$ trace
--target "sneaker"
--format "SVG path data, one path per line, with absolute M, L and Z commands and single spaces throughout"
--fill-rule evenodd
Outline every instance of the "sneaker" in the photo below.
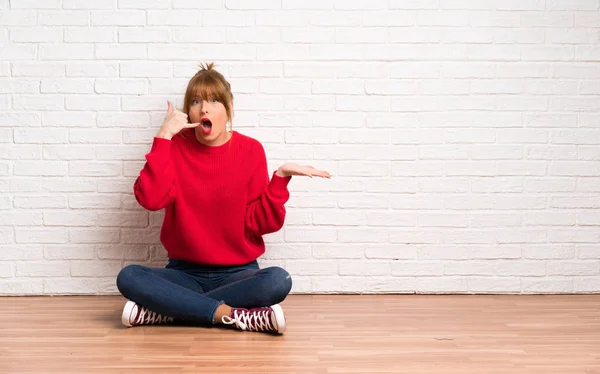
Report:
M 231 315 L 222 317 L 222 323 L 229 325 L 234 325 L 238 328 L 245 331 L 261 331 L 281 334 L 285 331 L 286 327 L 285 319 L 283 311 L 279 303 L 268 307 L 254 308 L 250 309 L 240 308 L 232 308 Z
M 127 301 L 124 307 L 122 315 L 122 322 L 125 326 L 129 327 L 148 324 L 159 324 L 173 322 L 173 318 L 160 315 L 160 314 L 151 311 L 146 308 L 139 305 L 132 301 Z

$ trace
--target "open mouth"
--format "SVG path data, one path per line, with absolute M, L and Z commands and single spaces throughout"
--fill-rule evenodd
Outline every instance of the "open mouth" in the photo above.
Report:
M 212 130 L 212 122 L 207 118 L 203 118 L 201 121 L 201 125 L 203 133 L 206 135 L 210 134 Z

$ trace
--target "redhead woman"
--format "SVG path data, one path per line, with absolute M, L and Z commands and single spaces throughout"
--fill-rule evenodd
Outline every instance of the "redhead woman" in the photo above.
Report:
M 135 197 L 141 206 L 150 211 L 165 209 L 160 239 L 169 256 L 166 268 L 154 268 L 138 265 L 128 265 L 117 276 L 117 288 L 127 300 L 122 315 L 123 325 L 130 326 L 188 321 L 203 324 L 223 324 L 242 330 L 282 334 L 286 328 L 284 312 L 280 304 L 292 289 L 292 278 L 287 271 L 279 267 L 259 268 L 257 260 L 265 251 L 263 235 L 281 230 L 286 216 L 285 204 L 289 198 L 288 184 L 293 176 L 330 177 L 328 172 L 292 163 L 284 163 L 269 177 L 265 152 L 261 142 L 232 129 L 234 101 L 231 86 L 212 63 L 202 66 L 187 84 L 182 111 L 175 110 L 169 101 L 164 121 L 154 138 L 144 166 L 134 184 Z

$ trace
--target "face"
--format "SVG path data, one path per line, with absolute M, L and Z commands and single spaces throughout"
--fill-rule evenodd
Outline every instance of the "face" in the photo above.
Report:
M 226 126 L 228 119 L 226 108 L 223 104 L 216 99 L 212 98 L 205 100 L 201 98 L 195 98 L 191 101 L 188 115 L 191 123 L 200 123 L 201 125 L 195 128 L 196 139 L 203 144 L 211 146 L 217 146 L 226 143 L 229 139 L 230 134 L 227 130 Z

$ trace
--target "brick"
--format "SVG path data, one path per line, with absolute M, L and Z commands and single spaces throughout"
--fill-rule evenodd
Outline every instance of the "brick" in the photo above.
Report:
M 19 43 L 59 43 L 63 41 L 63 33 L 62 29 L 58 28 L 46 27 L 31 27 L 33 28 L 21 29 L 14 29 L 10 31 L 10 37 L 11 41 Z
M 347 242 L 354 243 L 358 242 L 363 243 L 383 243 L 388 241 L 388 230 L 379 228 L 338 228 L 338 238 L 337 236 L 338 241 L 342 243 Z
M 63 8 L 66 9 L 112 9 L 116 8 L 117 0 L 101 0 L 95 1 L 91 3 L 85 0 L 63 0 Z
M 573 293 L 574 289 L 574 283 L 573 279 L 562 277 L 546 277 L 542 278 L 522 278 L 521 281 L 522 293 L 544 294 L 552 294 Z
M 66 11 L 62 10 L 60 11 L 42 11 L 38 12 L 38 24 L 48 26 L 88 26 L 89 12 L 81 11 Z
M 574 292 L 579 293 L 596 293 L 598 288 L 600 288 L 600 283 L 596 277 L 584 277 L 580 278 L 575 278 L 574 283 L 575 281 L 575 287 Z
M 576 12 L 575 15 L 575 27 L 597 27 L 600 23 L 600 15 L 596 12 Z M 571 15 L 573 13 L 567 12 L 568 15 Z
M 147 49 L 146 45 L 130 44 L 103 44 L 95 43 L 95 58 L 99 60 L 129 60 L 146 59 L 147 55 Z
M 42 80 L 40 89 L 42 93 L 74 93 L 89 94 L 94 93 L 93 84 L 93 80 L 75 79 L 63 79 L 59 80 L 56 79 L 52 80 Z
M 548 12 L 528 12 L 521 15 L 522 25 L 524 27 L 546 27 L 554 28 L 563 27 L 572 27 L 574 23 L 574 17 L 572 13 Z M 575 18 L 579 17 L 578 14 Z
M 42 182 L 41 177 L 27 178 L 16 177 L 14 178 L 0 180 L 0 190 L 7 192 L 38 192 L 41 190 L 41 186 Z M 12 200 L 10 196 L 6 196 L 2 199 L 0 199 L 0 206 L 3 206 L 3 204 L 12 205 Z
M 121 175 L 122 168 L 122 164 L 119 162 L 98 162 L 76 161 L 70 161 L 69 166 L 69 176 L 117 176 Z
M 367 261 L 363 260 L 341 260 L 338 265 L 339 267 L 339 274 L 342 276 L 381 276 L 390 275 L 391 271 L 391 267 L 389 262 L 381 261 L 373 261 L 371 260 Z
M 114 63 L 92 62 L 68 62 L 66 65 L 66 75 L 69 77 L 119 77 L 119 65 Z
M 465 210 L 496 209 L 496 210 L 519 209 L 525 210 L 546 208 L 546 198 L 525 194 L 520 196 L 501 195 L 495 196 L 483 196 L 473 195 L 468 198 L 458 197 L 445 201 L 444 205 L 446 209 Z
M 587 176 L 596 177 L 600 176 L 600 163 L 592 161 L 555 161 L 549 167 L 549 175 L 554 176 Z
M 28 62 L 18 61 L 12 63 L 12 77 L 42 77 L 46 78 L 53 77 L 65 77 L 65 63 L 57 62 Z
M 500 260 L 495 263 L 495 273 L 499 276 L 542 276 L 546 275 L 546 266 L 544 262 L 537 261 L 521 260 Z
M 123 27 L 118 29 L 118 41 L 121 43 L 148 43 L 169 42 L 169 34 L 168 29 L 147 27 Z M 141 62 L 138 64 L 151 63 L 149 62 Z
M 0 26 L 35 26 L 36 22 L 36 11 L 27 11 L 17 10 L 13 11 L 9 10 L 10 11 L 3 11 L 0 14 Z
M 36 245 L 10 244 L 8 245 L 0 245 L 0 260 L 5 261 L 19 260 L 22 261 L 41 260 L 43 257 L 43 250 L 41 245 Z
M 444 274 L 444 263 L 435 261 L 403 261 L 401 262 L 393 262 L 391 265 L 391 274 L 394 276 L 440 276 Z
M 95 92 L 101 94 L 144 94 L 148 92 L 147 84 L 147 80 L 137 79 L 96 79 L 94 86 Z
M 40 295 L 43 291 L 43 280 L 32 280 L 28 279 L 22 280 L 8 279 L 6 280 L 0 280 L 0 295 Z
M 42 224 L 42 212 L 31 212 L 9 211 L 7 212 L 3 212 L 0 218 L 0 226 L 7 226 L 11 225 L 18 226 L 38 226 Z
M 137 112 L 133 113 L 115 112 L 102 112 L 98 113 L 96 123 L 98 127 L 107 127 L 112 128 L 119 127 L 130 128 L 135 127 L 137 128 L 150 126 L 150 114 Z M 122 137 L 123 143 L 135 143 L 150 144 L 151 140 L 158 131 L 158 128 L 153 129 L 139 130 L 124 130 L 121 132 L 114 131 L 110 137 L 111 139 L 107 139 L 107 143 L 119 143 Z
M 68 169 L 68 163 L 61 161 L 15 161 L 13 168 L 13 174 L 17 176 L 66 176 Z
M 132 245 L 122 245 L 118 244 L 116 245 L 112 244 L 108 245 L 101 244 L 94 247 L 97 249 L 98 258 L 102 260 L 109 259 L 114 259 L 112 260 L 121 259 L 135 261 L 144 261 L 148 260 L 149 256 L 149 250 L 147 245 L 138 244 Z
M 15 196 L 14 201 L 14 205 L 16 208 L 29 209 L 45 209 L 66 208 L 66 199 L 64 196 L 50 195 L 28 195 L 26 196 Z
M 283 80 L 277 79 L 275 80 L 266 78 L 260 80 L 260 92 L 268 94 L 307 94 L 311 92 L 311 86 L 309 81 L 295 80 Z M 330 92 L 318 92 L 321 93 L 332 93 Z M 313 89 L 314 91 L 315 84 L 313 84 Z
M 578 246 L 578 258 L 583 259 L 600 259 L 600 252 L 598 244 L 582 244 Z M 574 254 L 575 250 L 573 250 Z M 571 258 L 573 257 L 572 255 Z
M 48 244 L 44 246 L 43 251 L 43 255 L 46 260 L 90 260 L 94 259 L 95 255 L 95 247 L 92 245 L 85 245 L 81 244 L 73 245 L 60 245 Z
M 159 234 L 160 236 L 160 230 L 154 229 L 137 229 L 130 228 L 122 230 L 122 243 L 129 244 L 154 244 L 160 241 Z
M 69 196 L 69 208 L 78 209 L 121 209 L 121 196 L 113 194 L 97 194 L 92 197 L 89 194 L 85 195 L 86 194 L 80 195 L 73 194 Z
M 595 227 L 585 228 L 553 228 L 548 230 L 548 241 L 551 243 L 596 243 L 600 242 L 600 233 Z
M 86 28 L 79 27 L 75 28 L 65 28 L 64 33 L 64 41 L 68 43 L 111 43 L 116 42 L 117 38 L 116 29 L 112 27 L 100 27 Z
M 548 10 L 569 10 L 586 11 L 593 10 L 597 11 L 599 7 L 599 3 L 598 0 L 550 0 L 548 3 Z
M 42 183 L 42 190 L 50 192 L 95 192 L 97 187 L 96 186 L 96 181 L 92 180 L 88 178 L 59 178 L 45 177 Z
M 69 231 L 69 241 L 72 243 L 118 243 L 120 239 L 120 230 L 85 228 L 87 229 L 74 229 L 70 228 Z
M 51 278 L 49 279 L 44 279 L 43 284 L 43 293 L 53 295 L 87 295 L 91 294 L 93 295 L 98 294 L 98 280 L 93 278 L 76 279 L 68 278 Z
M 540 212 L 532 213 L 534 212 L 529 212 L 524 214 L 523 219 L 523 224 L 526 226 L 571 226 L 575 224 L 575 214 L 571 213 L 555 212 L 547 212 L 549 213 Z
M 94 45 L 92 44 L 79 43 L 70 45 L 69 48 L 65 48 L 65 44 L 59 43 L 39 44 L 39 60 L 56 60 L 60 61 L 67 60 L 65 61 L 74 60 L 90 60 L 94 59 Z
M 457 277 L 449 277 L 418 277 L 416 280 L 416 291 L 419 293 L 465 293 L 468 289 L 467 278 Z
M 44 244 L 67 243 L 68 239 L 68 231 L 64 228 L 17 228 L 15 231 L 16 243 L 21 244 Z
M 113 11 L 93 10 L 91 13 L 91 26 L 143 26 L 146 22 L 146 13 L 141 10 L 125 10 Z
M 88 276 L 103 277 L 114 277 L 118 274 L 121 269 L 121 262 L 107 261 L 100 262 L 96 261 L 71 261 L 71 276 L 76 277 L 82 276 L 84 277 Z
M 521 284 L 520 279 L 516 277 L 512 278 L 506 277 L 469 277 L 468 282 L 468 288 L 469 292 L 478 293 L 489 293 L 493 294 L 504 293 L 509 293 L 511 294 L 520 293 L 521 289 Z
M 43 94 L 45 95 L 13 95 L 13 107 L 18 110 L 40 110 L 44 111 L 46 110 L 51 111 L 64 110 L 65 106 L 65 102 L 63 96 L 59 95 Z
M 58 211 L 52 212 L 44 212 L 44 225 L 49 226 L 95 226 L 98 221 L 98 215 L 96 212 Z
M 295 260 L 293 261 L 288 261 L 286 269 L 291 275 L 296 275 L 296 274 L 304 276 L 315 275 L 319 276 L 326 275 L 338 275 L 338 265 L 337 261 L 325 260 L 321 260 L 317 261 L 313 260 Z
M 119 9 L 166 9 L 170 8 L 171 1 L 169 0 L 118 0 L 118 5 Z M 175 2 L 181 5 L 182 1 L 180 0 Z M 207 1 L 205 2 L 209 3 L 212 1 Z
M 305 0 L 301 1 L 295 0 L 283 0 L 282 5 L 282 9 L 307 10 L 305 9 L 315 10 L 320 9 L 318 10 L 323 10 L 332 9 L 334 4 L 334 0 Z
M 334 9 L 347 10 L 375 10 L 386 9 L 388 4 L 386 0 L 375 0 L 368 2 L 355 1 L 339 0 L 334 0 Z
M 88 144 L 92 143 L 99 144 L 113 144 L 120 143 L 122 139 L 122 132 L 119 130 L 108 130 L 104 129 L 100 130 L 94 129 L 69 129 L 69 142 L 77 144 Z
M 325 242 L 326 243 L 335 242 L 337 238 L 337 230 L 330 228 L 320 228 L 314 227 L 312 228 L 286 228 L 284 234 L 286 242 L 295 243 L 305 243 L 310 242 L 321 243 Z
M 577 252 L 575 245 L 558 245 L 554 244 L 548 245 L 541 244 L 539 245 L 529 245 L 523 248 L 522 252 L 523 258 L 528 259 L 540 260 L 551 259 L 573 259 Z
M 600 271 L 600 263 L 597 261 L 547 261 L 547 269 L 548 275 L 553 276 L 589 276 L 598 275 Z
M 0 145 L 0 159 L 9 160 L 33 160 L 40 159 L 42 154 L 41 147 L 38 145 L 19 145 L 10 144 L 6 145 Z

